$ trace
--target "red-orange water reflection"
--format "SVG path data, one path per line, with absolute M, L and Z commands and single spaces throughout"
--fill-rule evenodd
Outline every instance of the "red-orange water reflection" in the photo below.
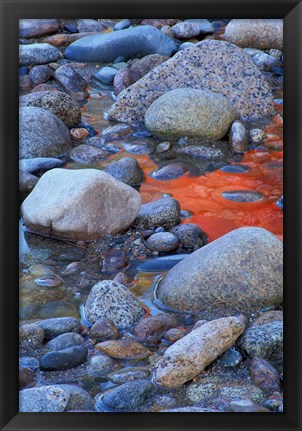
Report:
M 180 202 L 181 208 L 192 211 L 194 216 L 184 222 L 197 223 L 207 234 L 210 241 L 215 239 L 228 232 L 239 227 L 254 226 L 265 228 L 283 239 L 283 212 L 275 203 L 283 193 L 283 158 L 282 117 L 276 115 L 273 121 L 265 130 L 268 136 L 264 143 L 266 149 L 262 151 L 250 151 L 245 154 L 240 164 L 249 167 L 249 171 L 242 173 L 229 173 L 219 170 L 200 177 L 192 177 L 187 174 L 177 179 L 166 181 L 155 180 L 149 175 L 157 166 L 146 156 L 136 157 L 146 173 L 146 179 L 141 188 L 141 195 L 144 203 L 158 199 L 164 193 L 171 194 Z M 223 192 L 233 190 L 251 190 L 260 192 L 265 196 L 262 200 L 255 202 L 236 202 L 226 199 L 222 196 Z

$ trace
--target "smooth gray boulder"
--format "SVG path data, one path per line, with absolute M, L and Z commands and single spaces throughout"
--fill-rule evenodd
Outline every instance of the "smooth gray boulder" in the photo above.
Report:
M 55 33 L 59 30 L 60 26 L 60 19 L 20 19 L 19 22 L 19 38 L 34 38 L 43 36 Z
M 70 96 L 63 92 L 40 91 L 28 94 L 20 97 L 19 102 L 20 107 L 26 107 L 30 106 L 35 107 L 42 108 L 50 112 L 59 118 L 68 128 L 77 126 L 81 120 L 81 112 L 79 104 Z
M 235 112 L 231 103 L 226 97 L 208 90 L 200 90 L 187 88 L 168 91 L 153 102 L 148 109 L 145 115 L 145 124 L 148 130 L 153 134 L 161 138 L 200 137 L 206 139 L 220 140 L 226 134 L 232 122 L 235 118 Z
M 142 306 L 133 294 L 129 290 L 127 287 L 117 282 L 109 280 L 104 280 L 94 285 L 91 290 L 85 304 L 85 316 L 90 323 L 95 323 L 100 318 L 106 318 L 110 319 L 114 322 L 118 329 L 124 328 L 138 321 L 144 314 L 144 310 Z
M 254 48 L 262 50 L 273 49 L 283 50 L 283 19 L 233 19 L 226 27 L 224 36 L 226 40 L 234 44 L 243 48 Z
M 166 305 L 179 310 L 215 310 L 215 305 L 219 304 L 224 307 L 233 311 L 258 310 L 267 305 L 279 305 L 283 298 L 283 244 L 277 237 L 265 229 L 254 227 L 247 227 L 234 230 L 196 251 L 173 267 L 159 284 L 156 294 L 158 299 Z
M 21 159 L 45 157 L 59 157 L 64 155 L 69 150 L 71 143 L 69 131 L 65 124 L 56 116 L 51 112 L 41 108 L 28 106 L 30 107 L 26 107 L 20 108 L 19 115 L 19 155 Z
M 168 348 L 158 363 L 156 368 L 154 380 L 158 385 L 170 388 L 176 388 L 191 380 L 199 374 L 212 362 L 226 350 L 234 345 L 235 342 L 244 330 L 247 320 L 242 314 L 238 316 L 226 317 L 208 322 L 193 330 Z
M 19 65 L 33 65 L 44 64 L 56 61 L 61 57 L 60 51 L 55 47 L 47 43 L 36 43 L 32 44 L 24 45 L 19 45 Z
M 117 57 L 121 56 L 126 59 L 139 58 L 147 55 L 156 53 L 170 56 L 178 49 L 178 43 L 165 35 L 159 30 L 151 26 L 146 25 L 127 29 L 122 31 L 117 31 L 105 34 L 87 36 L 69 45 L 65 52 L 65 57 L 70 60 L 84 62 L 88 62 L 109 63 L 114 61 Z
M 34 189 L 23 203 L 21 210 L 25 225 L 32 230 L 43 235 L 74 240 L 93 240 L 106 234 L 123 232 L 132 224 L 139 210 L 141 203 L 141 197 L 137 191 L 104 172 L 96 169 L 69 170 L 65 169 L 53 169 L 43 175 Z
M 158 66 L 138 81 L 121 92 L 118 96 L 117 100 L 108 111 L 108 118 L 141 127 L 144 123 L 144 116 L 151 103 L 167 91 L 179 88 L 191 88 L 207 90 L 222 94 L 229 98 L 241 120 L 251 120 L 274 112 L 273 97 L 268 83 L 251 58 L 241 49 L 236 46 L 226 42 L 214 40 L 205 40 L 175 54 L 170 60 Z
M 178 202 L 174 198 L 170 197 L 164 197 L 155 201 L 147 203 L 142 205 L 137 216 L 137 222 L 145 228 L 159 227 L 163 227 L 167 229 L 170 229 L 179 223 L 180 219 L 180 206 Z

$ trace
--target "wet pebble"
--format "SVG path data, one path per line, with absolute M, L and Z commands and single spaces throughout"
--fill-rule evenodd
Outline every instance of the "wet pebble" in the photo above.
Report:
M 30 369 L 34 371 L 37 371 L 39 368 L 39 360 L 34 357 L 29 356 L 19 357 L 19 367 L 21 368 L 25 368 Z
M 63 86 L 67 94 L 68 94 L 77 101 L 84 100 L 89 95 L 85 91 L 87 84 L 83 77 L 78 73 L 70 66 L 67 64 L 60 67 L 60 68 L 55 71 L 54 76 L 55 80 Z
M 81 140 L 87 138 L 89 135 L 89 131 L 85 128 L 74 128 L 70 130 L 70 133 L 73 139 L 77 140 Z
M 279 407 L 283 404 L 283 398 L 281 397 L 279 398 L 271 398 L 267 400 L 263 403 L 263 407 L 264 407 L 270 410 L 274 411 L 278 411 Z
M 187 210 L 181 210 L 180 212 L 180 216 L 182 219 L 186 219 L 190 218 L 193 214 L 191 211 Z
M 76 333 L 71 332 L 69 333 L 62 334 L 57 337 L 56 337 L 47 343 L 47 348 L 54 351 L 61 350 L 70 347 L 83 344 L 84 340 L 82 336 Z
M 126 360 L 135 359 L 140 359 L 148 357 L 152 353 L 142 345 L 130 337 L 124 337 L 119 340 L 110 340 L 99 343 L 94 347 L 97 349 L 111 357 L 117 359 L 128 359 Z
M 75 318 L 71 317 L 61 317 L 57 318 L 52 318 L 38 321 L 37 323 L 44 331 L 46 339 L 52 339 L 61 334 L 69 332 L 74 332 L 78 333 L 81 332 L 81 325 L 79 320 Z
M 27 324 L 20 326 L 19 331 L 19 344 L 20 348 L 25 350 L 26 351 L 34 351 L 42 346 L 43 341 L 45 336 L 44 331 L 39 324 L 35 323 L 31 323 L 33 324 Z
M 58 350 L 48 353 L 40 359 L 40 369 L 44 371 L 53 371 L 64 370 L 68 369 L 73 368 L 85 362 L 88 352 L 87 348 L 83 345 L 69 347 L 61 350 Z
M 122 250 L 118 249 L 110 249 L 101 256 L 101 266 L 102 272 L 109 273 L 114 273 L 129 266 L 129 261 L 126 255 Z
M 241 122 L 236 120 L 232 124 L 230 132 L 229 143 L 232 153 L 242 153 L 248 150 L 248 134 L 244 126 Z
M 161 227 L 165 227 L 166 229 L 170 229 L 179 223 L 179 219 L 180 205 L 174 198 L 170 197 L 165 197 L 155 201 L 142 205 L 140 209 L 136 220 L 140 224 L 145 228 Z
M 254 62 L 259 69 L 263 71 L 269 71 L 275 66 L 278 64 L 278 60 L 274 57 L 263 52 L 262 52 L 255 54 L 252 58 Z
M 53 72 L 53 71 L 49 66 L 43 65 L 39 65 L 41 66 L 35 66 L 31 69 L 29 73 L 29 77 L 31 81 L 34 86 L 47 82 L 50 77 L 52 76 Z
M 180 260 L 184 259 L 187 255 L 188 254 L 178 254 L 180 255 L 176 255 L 164 256 L 156 258 L 152 258 L 151 260 L 147 260 L 141 264 L 137 267 L 137 270 L 143 272 L 161 272 L 169 269 L 176 265 Z
M 235 165 L 227 165 L 219 169 L 222 171 L 228 173 L 233 173 L 235 174 L 240 173 L 244 173 L 248 171 L 250 169 L 246 166 L 238 164 L 233 164 Z
M 102 138 L 103 138 L 107 141 L 112 141 L 118 139 L 120 139 L 132 133 L 134 131 L 133 130 L 129 125 L 125 124 L 119 124 L 109 127 L 102 131 Z
M 270 394 L 273 392 L 280 392 L 281 388 L 280 387 L 280 381 L 279 374 L 275 367 L 274 367 L 267 361 L 265 359 L 254 357 L 251 361 L 249 365 L 249 373 L 254 384 L 263 390 L 265 393 Z
M 159 232 L 161 233 L 156 233 L 152 235 L 147 239 L 145 243 L 146 247 L 152 251 L 156 251 L 162 253 L 167 253 L 176 250 L 179 244 L 179 242 L 176 236 L 171 233 L 167 232 Z
M 157 153 L 161 153 L 169 150 L 171 146 L 170 142 L 166 141 L 163 142 L 162 142 L 156 147 L 156 151 Z
M 168 330 L 165 335 L 164 338 L 171 343 L 173 343 L 180 339 L 186 335 L 186 330 L 183 328 L 172 328 Z
M 220 356 L 216 362 L 216 363 L 219 367 L 228 368 L 232 368 L 236 367 L 241 363 L 243 359 L 242 356 L 239 351 L 238 351 L 233 347 L 225 351 L 221 356 Z
M 128 153 L 137 154 L 150 154 L 153 152 L 153 148 L 148 144 L 140 144 L 122 143 L 123 147 Z
M 124 19 L 120 21 L 114 26 L 114 30 L 116 30 L 114 31 L 121 30 L 125 29 L 131 26 L 131 21 L 128 19 Z
M 175 163 L 170 163 L 157 169 L 152 172 L 152 177 L 158 180 L 169 180 L 173 179 L 178 178 L 183 175 L 188 171 L 188 169 L 183 163 L 179 162 L 173 162 Z
M 73 160 L 79 163 L 87 164 L 91 164 L 100 162 L 102 160 L 106 159 L 110 153 L 108 152 L 104 149 L 93 147 L 89 145 L 85 144 L 80 144 L 80 145 L 72 149 L 69 154 L 69 157 Z
M 262 193 L 251 190 L 233 190 L 235 191 L 231 191 L 223 192 L 222 195 L 225 199 L 237 202 L 256 202 L 264 199 L 265 197 Z
M 41 287 L 56 287 L 62 284 L 62 280 L 58 277 L 54 275 L 55 276 L 48 275 L 50 276 L 40 277 L 39 277 L 34 280 L 36 285 L 40 286 Z
M 89 337 L 93 342 L 100 342 L 106 340 L 118 339 L 120 335 L 119 331 L 113 322 L 113 321 L 107 318 L 100 318 L 93 324 L 90 330 Z
M 19 161 L 19 169 L 28 173 L 34 173 L 41 170 L 48 170 L 57 167 L 61 167 L 63 164 L 62 160 L 54 158 L 44 158 L 43 157 L 39 158 L 23 159 Z
M 107 66 L 103 67 L 104 68 L 99 69 L 95 75 L 95 78 L 104 84 L 108 84 L 107 85 L 112 83 L 116 74 L 118 70 L 115 68 Z
M 198 225 L 190 223 L 185 224 L 181 224 L 174 227 L 171 231 L 172 234 L 176 236 L 181 244 L 186 248 L 190 248 L 196 246 L 201 247 L 207 244 L 207 236 Z
M 115 364 L 114 360 L 108 356 L 103 354 L 96 354 L 98 355 L 91 356 L 88 361 L 87 368 L 87 373 L 90 377 L 94 378 L 98 378 L 102 377 L 106 373 L 107 373 L 112 370 Z
M 250 140 L 253 143 L 258 143 L 263 141 L 266 137 L 266 136 L 265 132 L 261 129 L 252 129 L 249 134 Z
M 81 270 L 82 265 L 81 262 L 71 262 L 71 263 L 66 266 L 66 268 L 60 273 L 64 276 L 73 274 Z
M 115 388 L 107 392 L 103 395 L 96 397 L 96 406 L 98 410 L 100 400 L 103 403 L 108 407 L 115 410 L 124 410 L 137 408 L 143 404 L 147 398 L 151 396 L 154 392 L 154 387 L 150 381 L 142 379 L 131 382 L 126 383 Z
M 92 126 L 89 124 L 85 122 L 81 122 L 80 124 L 79 122 L 79 127 L 84 128 L 86 128 L 89 132 L 89 138 L 94 137 L 97 133 L 96 129 Z
M 262 405 L 257 404 L 252 401 L 248 399 L 241 399 L 243 400 L 234 401 L 230 403 L 230 407 L 232 412 L 260 412 L 260 413 L 264 412 L 268 412 L 270 411 L 266 408 L 261 406 Z
M 113 176 L 117 179 L 132 187 L 136 186 L 140 184 L 144 181 L 144 173 L 136 159 L 129 157 L 125 157 L 117 161 L 112 163 L 106 168 L 106 172 Z
M 133 334 L 140 340 L 146 342 L 151 339 L 151 345 L 155 341 L 160 339 L 164 332 L 178 325 L 178 321 L 173 315 L 165 313 L 161 313 L 155 316 L 147 317 L 140 320 L 135 326 L 133 330 Z
M 151 375 L 151 371 L 147 369 L 131 368 L 126 368 L 118 371 L 109 375 L 110 381 L 111 379 L 114 383 L 121 384 L 140 379 L 146 379 L 150 377 Z

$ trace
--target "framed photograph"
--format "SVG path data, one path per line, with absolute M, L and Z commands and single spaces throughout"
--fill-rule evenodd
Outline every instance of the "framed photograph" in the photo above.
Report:
M 1 280 L 1 430 L 188 430 L 229 429 L 297 431 L 301 428 L 301 161 L 301 1 L 162 1 L 45 1 L 1 0 Z

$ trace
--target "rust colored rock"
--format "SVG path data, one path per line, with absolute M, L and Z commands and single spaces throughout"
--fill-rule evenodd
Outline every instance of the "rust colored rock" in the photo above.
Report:
M 163 357 L 158 364 L 155 373 L 155 381 L 158 385 L 170 388 L 176 388 L 191 380 L 199 374 L 211 363 L 226 350 L 234 345 L 237 339 L 245 329 L 246 321 L 245 316 L 241 315 L 237 317 L 233 316 L 214 320 L 203 325 L 193 331 L 176 342 L 166 350 Z
M 93 341 L 96 342 L 100 342 L 106 340 L 118 339 L 120 335 L 118 329 L 115 325 L 113 321 L 107 318 L 99 318 L 92 326 L 89 334 L 89 338 Z
M 113 358 L 118 359 L 142 359 L 148 357 L 152 353 L 142 345 L 131 338 L 126 336 L 119 340 L 112 340 L 106 341 L 99 343 L 94 347 L 102 352 Z
M 161 338 L 162 334 L 169 329 L 174 327 L 178 325 L 177 319 L 172 315 L 162 313 L 155 316 L 143 318 L 135 325 L 133 332 L 138 339 L 143 341 L 147 341 L 149 337 L 154 337 L 158 339 Z
M 249 365 L 249 372 L 252 379 L 253 383 L 268 394 L 270 394 L 273 392 L 280 392 L 280 381 L 279 374 L 275 367 L 270 364 L 269 362 L 262 358 L 254 357 L 251 361 Z

